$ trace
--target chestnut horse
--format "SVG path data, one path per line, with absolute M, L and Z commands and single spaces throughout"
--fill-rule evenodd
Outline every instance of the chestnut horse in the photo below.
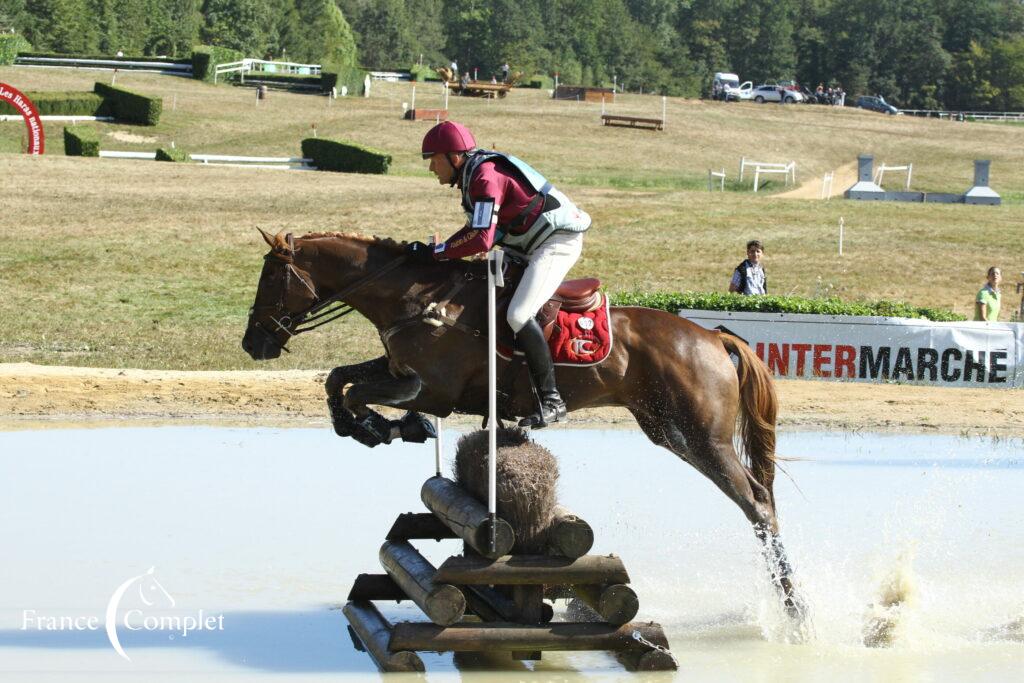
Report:
M 420 442 L 427 436 L 417 412 L 443 417 L 455 412 L 483 416 L 487 415 L 486 262 L 458 260 L 424 264 L 406 262 L 404 243 L 341 233 L 272 236 L 260 231 L 272 250 L 267 254 L 242 345 L 254 360 L 278 358 L 291 337 L 354 309 L 371 321 L 380 333 L 386 354 L 373 360 L 332 370 L 325 385 L 335 431 L 371 446 L 400 436 Z M 773 486 L 775 470 L 775 423 L 778 404 L 772 378 L 761 360 L 738 337 L 705 329 L 672 313 L 639 307 L 612 307 L 611 325 L 615 342 L 607 360 L 591 367 L 557 367 L 557 382 L 569 410 L 619 405 L 629 409 L 648 438 L 698 469 L 740 507 L 764 545 L 773 580 L 792 616 L 802 616 L 803 605 L 795 593 L 785 552 L 779 540 Z M 519 417 L 531 413 L 533 396 L 527 375 L 520 366 L 510 393 L 509 412 Z M 412 411 L 400 422 L 387 420 L 367 407 L 373 403 Z M 732 445 L 737 428 L 746 465 Z M 443 304 L 444 325 L 437 321 L 438 302 Z M 511 364 L 500 360 L 499 374 Z

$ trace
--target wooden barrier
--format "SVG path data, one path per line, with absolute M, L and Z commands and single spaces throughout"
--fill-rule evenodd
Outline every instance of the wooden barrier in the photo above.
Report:
M 661 119 L 603 114 L 601 117 L 605 126 L 618 126 L 656 130 L 660 131 L 664 129 L 664 121 Z
M 451 481 L 437 475 L 425 482 L 420 495 L 431 513 L 405 513 L 396 519 L 378 556 L 387 574 L 361 574 L 356 578 L 343 611 L 356 647 L 366 651 L 381 671 L 424 671 L 417 651 L 505 653 L 509 660 L 540 660 L 544 651 L 611 650 L 631 669 L 647 671 L 674 670 L 678 667 L 659 624 L 633 622 L 640 604 L 621 560 L 616 556 L 572 555 L 589 550 L 593 542 L 593 529 L 566 508 L 556 507 L 550 532 L 561 529 L 551 542 L 553 555 L 508 555 L 515 537 L 507 522 L 497 517 L 494 527 L 503 550 L 502 556 L 490 559 L 476 553 L 470 541 L 488 549 L 489 513 L 470 494 Z M 437 570 L 410 544 L 411 539 L 462 539 L 466 542 L 465 555 L 449 557 Z M 591 607 L 602 621 L 553 622 L 554 608 L 544 599 L 567 599 L 574 596 Z M 371 601 L 413 601 L 433 623 L 411 622 L 392 625 Z
M 449 113 L 447 109 L 434 109 L 416 108 L 406 110 L 404 117 L 406 120 L 419 121 L 431 121 L 435 122 L 446 121 L 449 119 Z

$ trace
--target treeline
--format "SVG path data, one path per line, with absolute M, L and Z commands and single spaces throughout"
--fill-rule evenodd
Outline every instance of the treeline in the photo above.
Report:
M 795 79 L 813 89 L 817 84 L 840 85 L 850 94 L 880 94 L 903 108 L 1024 110 L 1024 2 L 1020 0 L 459 0 L 9 0 L 0 0 L 0 29 L 13 26 L 39 49 L 75 52 L 115 52 L 184 55 L 196 41 L 240 49 L 250 55 L 326 62 L 330 53 L 371 68 L 407 68 L 419 59 L 436 67 L 456 59 L 463 70 L 478 69 L 487 78 L 505 62 L 528 75 L 558 73 L 565 84 L 620 85 L 630 90 L 690 96 L 707 94 L 714 71 L 732 71 L 751 81 Z

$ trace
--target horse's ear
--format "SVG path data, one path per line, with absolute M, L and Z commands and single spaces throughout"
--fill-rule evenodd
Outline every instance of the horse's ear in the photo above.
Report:
M 262 229 L 258 227 L 256 228 L 260 233 L 267 244 L 272 248 L 275 246 L 274 237 Z
M 275 250 L 285 252 L 292 252 L 287 237 L 284 230 L 280 230 L 273 238 L 272 246 Z

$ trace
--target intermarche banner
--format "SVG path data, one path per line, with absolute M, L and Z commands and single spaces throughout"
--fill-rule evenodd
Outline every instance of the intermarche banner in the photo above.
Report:
M 1024 388 L 1024 323 L 954 322 L 945 323 L 901 318 L 683 310 L 678 314 L 707 329 L 715 329 L 736 335 L 752 347 L 777 378 L 874 382 L 900 382 L 958 387 Z

